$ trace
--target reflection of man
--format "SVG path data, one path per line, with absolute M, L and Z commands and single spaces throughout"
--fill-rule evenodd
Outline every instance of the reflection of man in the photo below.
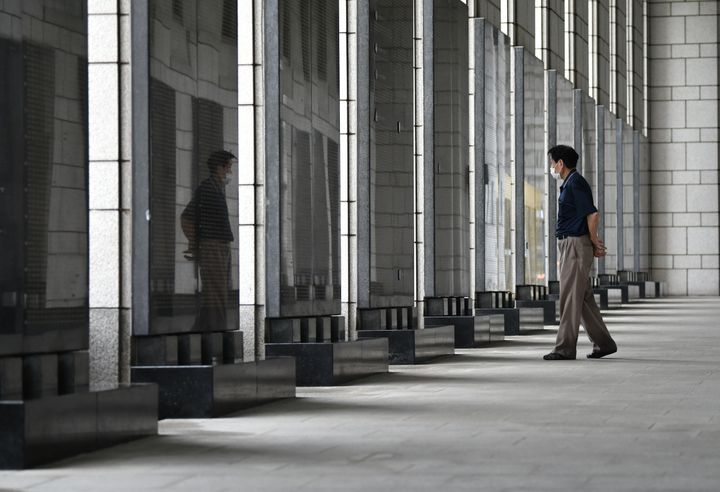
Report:
M 597 233 L 599 214 L 593 203 L 591 190 L 589 185 L 576 169 L 579 156 L 573 148 L 563 145 L 558 145 L 549 150 L 551 172 L 556 179 L 564 179 L 560 190 L 556 234 L 560 256 L 560 323 L 555 347 L 552 352 L 544 356 L 544 360 L 558 360 L 575 359 L 579 326 L 582 321 L 588 336 L 593 343 L 593 352 L 587 355 L 588 358 L 600 358 L 618 351 L 617 347 L 606 327 L 594 298 L 589 276 L 593 258 L 605 256 L 605 248 Z
M 208 331 L 226 329 L 226 320 L 230 264 L 230 243 L 235 240 L 230 226 L 229 217 L 225 194 L 225 187 L 230 181 L 232 163 L 237 159 L 232 153 L 222 150 L 212 153 L 207 162 L 210 174 L 196 189 L 190 202 L 181 215 L 181 223 L 183 231 L 189 241 L 189 247 L 186 258 L 198 261 L 202 285 L 202 306 L 196 317 L 194 329 Z

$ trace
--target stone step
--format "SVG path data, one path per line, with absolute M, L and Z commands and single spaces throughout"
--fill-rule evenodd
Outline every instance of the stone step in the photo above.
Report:
M 423 329 L 409 330 L 366 330 L 358 331 L 358 336 L 361 340 L 383 338 L 388 340 L 388 359 L 390 364 L 413 364 L 422 363 L 441 356 L 454 355 L 455 337 L 455 329 L 451 324 L 442 326 L 427 326 Z
M 133 366 L 131 372 L 132 381 L 154 383 L 159 386 L 159 418 L 212 418 L 279 399 L 295 397 L 295 364 L 292 359 L 283 357 L 235 364 L 180 366 Z
M 298 386 L 332 386 L 355 379 L 375 374 L 388 372 L 388 341 L 385 337 L 344 342 L 302 343 L 265 343 L 266 356 L 281 357 L 294 357 L 296 364 L 296 381 Z

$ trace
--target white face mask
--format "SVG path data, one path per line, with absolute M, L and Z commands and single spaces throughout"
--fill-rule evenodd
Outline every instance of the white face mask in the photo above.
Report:
M 225 175 L 224 180 L 224 185 L 229 185 L 231 182 L 232 174 L 229 173 Z
M 556 171 L 555 170 L 554 166 L 550 168 L 550 173 L 555 180 L 560 180 L 561 178 L 561 174 Z

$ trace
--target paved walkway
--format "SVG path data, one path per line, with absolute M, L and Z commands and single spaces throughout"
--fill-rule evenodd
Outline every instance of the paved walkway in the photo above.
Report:
M 620 351 L 607 359 L 547 362 L 540 359 L 552 346 L 555 330 L 548 329 L 537 335 L 518 337 L 492 348 L 459 351 L 459 355 L 429 365 L 392 367 L 392 374 L 369 378 L 345 387 L 300 390 L 297 400 L 281 402 L 223 419 L 162 421 L 160 436 L 81 456 L 45 468 L 19 472 L 0 472 L 0 488 L 62 491 L 143 490 L 203 491 L 236 490 L 381 491 L 462 490 L 555 491 L 559 490 L 720 491 L 720 303 L 718 298 L 681 298 L 646 301 L 605 315 Z M 579 355 L 590 351 L 588 340 L 582 340 Z

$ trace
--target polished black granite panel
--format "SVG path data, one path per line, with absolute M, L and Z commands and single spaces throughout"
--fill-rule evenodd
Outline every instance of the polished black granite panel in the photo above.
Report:
M 23 391 L 23 377 L 22 358 L 18 357 L 5 357 L 0 359 L 0 400 L 17 400 L 22 399 Z
M 134 299 L 133 335 L 232 331 L 237 329 L 239 316 L 238 239 L 238 163 L 232 154 L 238 154 L 237 102 L 238 98 L 237 2 L 202 2 L 198 0 L 184 0 L 180 2 L 141 2 L 137 10 L 147 14 L 147 45 L 138 39 L 138 50 L 145 48 L 146 71 L 135 77 L 139 95 L 147 93 L 146 107 L 149 130 L 143 143 L 133 142 L 138 165 L 133 171 L 135 201 L 148 201 L 151 219 L 144 223 L 145 229 L 135 227 L 133 255 L 143 256 L 134 269 L 134 282 L 147 292 L 146 299 Z M 180 16 L 174 7 L 180 5 Z
M 434 153 L 433 179 L 434 251 L 434 272 L 424 272 L 428 275 L 434 275 L 434 296 L 469 296 L 470 249 L 469 212 L 470 212 L 468 171 L 469 167 L 468 68 L 468 6 L 459 0 L 436 0 L 432 3 L 433 13 L 433 88 L 433 134 L 432 149 Z
M 368 78 L 369 111 L 372 116 L 369 120 L 369 150 L 367 184 L 359 184 L 359 188 L 367 186 L 367 207 L 358 204 L 359 214 L 368 213 L 369 239 L 366 246 L 369 251 L 369 306 L 381 307 L 412 303 L 414 288 L 414 242 L 413 238 L 414 220 L 413 93 L 414 89 L 413 66 L 413 0 L 370 0 L 369 39 L 369 73 L 373 75 Z
M 388 356 L 390 364 L 412 364 L 421 363 L 437 357 L 454 354 L 455 340 L 455 330 L 451 324 L 442 326 L 428 326 L 421 330 L 364 330 L 358 332 L 358 338 L 363 339 L 384 338 L 388 340 L 389 351 Z
M 471 314 L 470 305 L 470 300 L 468 297 L 456 296 L 450 297 L 425 297 L 425 316 L 465 316 Z
M 0 355 L 33 354 L 87 349 L 88 345 L 87 95 L 87 1 L 26 0 L 22 2 L 0 2 L 0 150 L 0 294 Z
M 315 318 L 301 318 L 301 342 L 317 342 L 317 324 Z
M 301 318 L 266 318 L 266 327 L 265 340 L 270 343 L 286 343 L 301 342 Z
M 157 434 L 157 388 L 153 386 L 134 386 L 105 391 L 71 394 L 24 401 L 0 402 L 0 469 L 19 469 L 34 466 L 132 439 Z
M 295 317 L 338 314 L 341 310 L 340 211 L 340 121 L 338 2 L 295 0 L 280 0 L 278 4 L 278 38 L 280 63 L 275 68 L 279 78 L 279 162 L 272 164 L 282 183 L 276 203 L 269 204 L 279 212 L 279 256 L 271 260 L 279 262 L 279 299 L 274 299 L 273 304 L 279 303 L 280 317 Z
M 297 381 L 297 386 L 330 386 L 354 379 L 381 372 L 388 372 L 388 343 L 386 339 L 375 338 L 375 339 L 327 343 L 270 343 L 265 345 L 267 357 L 295 357 Z
M 132 378 L 134 382 L 147 382 L 156 383 L 159 387 L 159 418 L 209 418 L 229 413 L 274 399 L 294 397 L 294 362 L 290 359 L 269 359 L 262 361 L 257 361 L 234 364 L 163 367 L 132 367 Z
M 345 329 L 344 316 L 315 316 L 313 317 L 285 318 L 266 318 L 265 333 L 266 343 L 315 343 L 344 341 L 345 335 Z
M 490 320 L 489 316 L 425 316 L 425 323 L 426 328 L 431 326 L 450 325 L 454 326 L 454 344 L 455 348 L 470 348 L 489 343 L 490 341 Z
M 66 394 L 80 392 L 87 392 L 89 389 L 89 355 L 87 351 L 64 352 L 59 355 L 58 394 Z

